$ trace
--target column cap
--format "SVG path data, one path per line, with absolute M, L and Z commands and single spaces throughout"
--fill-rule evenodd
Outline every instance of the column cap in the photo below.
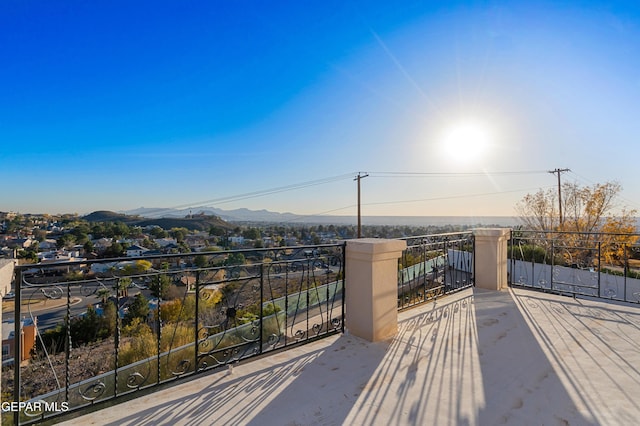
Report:
M 406 247 L 406 241 L 402 240 L 367 238 L 347 240 L 347 256 L 361 258 L 375 258 L 380 260 L 389 258 L 398 258 Z
M 474 237 L 497 238 L 505 238 L 509 236 L 511 232 L 511 228 L 474 228 L 472 230 Z

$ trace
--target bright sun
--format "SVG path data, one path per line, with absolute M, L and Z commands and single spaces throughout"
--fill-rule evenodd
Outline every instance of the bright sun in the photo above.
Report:
M 455 162 L 462 163 L 468 163 L 472 161 L 480 159 L 487 149 L 490 143 L 491 137 L 489 129 L 483 122 L 475 120 L 464 120 L 456 123 L 445 129 L 441 141 L 441 146 L 444 153 L 447 157 Z

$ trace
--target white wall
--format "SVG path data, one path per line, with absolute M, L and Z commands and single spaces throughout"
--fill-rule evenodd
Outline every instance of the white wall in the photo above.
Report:
M 11 291 L 11 284 L 13 277 L 14 271 L 15 261 L 10 259 L 0 259 L 0 295 L 4 296 Z

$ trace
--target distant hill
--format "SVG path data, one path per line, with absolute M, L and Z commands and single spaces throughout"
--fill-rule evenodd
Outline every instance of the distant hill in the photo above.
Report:
M 145 219 L 135 222 L 135 225 L 142 226 L 142 227 L 155 225 L 167 230 L 178 227 L 183 227 L 192 230 L 196 230 L 205 231 L 209 230 L 211 226 L 216 226 L 225 229 L 232 229 L 236 227 L 215 216 L 198 216 L 193 218 L 153 218 Z
M 269 211 L 264 209 L 256 211 L 243 208 L 231 210 L 225 210 L 213 207 L 199 207 L 191 209 L 151 208 L 140 208 L 121 212 L 125 214 L 142 216 L 148 218 L 182 218 L 186 217 L 192 213 L 197 216 L 201 214 L 216 216 L 228 222 L 267 222 L 278 223 L 295 221 L 305 217 L 291 213 L 282 213 Z
M 138 215 L 132 215 L 107 211 L 97 211 L 82 217 L 89 222 L 122 222 L 132 226 L 139 226 L 143 227 L 155 225 L 167 230 L 178 227 L 183 227 L 192 230 L 206 231 L 212 226 L 216 226 L 225 229 L 232 229 L 236 227 L 216 216 L 200 214 L 190 217 L 145 218 Z
M 140 220 L 140 217 L 128 215 L 111 211 L 95 211 L 83 217 L 86 220 L 90 222 L 123 222 L 128 223 L 136 220 Z

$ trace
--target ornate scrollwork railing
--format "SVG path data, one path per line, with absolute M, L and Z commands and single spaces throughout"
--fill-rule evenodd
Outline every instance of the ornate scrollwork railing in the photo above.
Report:
M 633 258 L 638 259 L 640 234 L 623 233 L 516 230 L 512 232 L 508 251 L 510 285 L 573 296 L 587 296 L 636 303 L 640 303 L 640 273 L 633 266 Z
M 23 335 L 30 326 L 34 336 L 28 349 L 33 355 L 28 365 L 16 363 L 12 390 L 15 401 L 38 400 L 68 404 L 68 409 L 73 410 L 202 371 L 238 362 L 251 357 L 341 331 L 343 326 L 344 244 L 196 253 L 70 262 L 20 266 L 16 271 L 17 287 L 15 317 L 19 322 Z M 13 417 L 19 423 L 33 423 L 55 416 L 57 412 L 41 411 Z
M 407 246 L 399 260 L 398 275 L 398 309 L 405 309 L 434 299 L 441 296 L 473 286 L 473 256 L 474 242 L 472 232 L 463 232 L 427 235 L 405 238 Z

